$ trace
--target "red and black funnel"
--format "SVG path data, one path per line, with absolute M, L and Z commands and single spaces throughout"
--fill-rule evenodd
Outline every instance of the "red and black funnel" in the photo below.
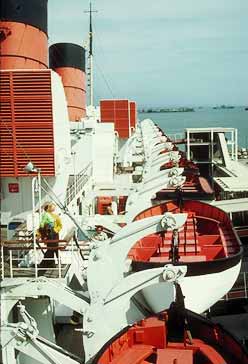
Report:
M 70 43 L 57 43 L 50 46 L 49 51 L 49 59 L 50 67 L 54 70 L 61 76 L 65 91 L 68 107 L 69 117 L 70 121 L 78 121 L 85 116 L 86 110 L 86 84 L 85 71 L 85 49 L 78 45 Z
M 47 0 L 1 0 L 0 9 L 0 17 L 1 21 L 0 30 L 0 45 L 1 51 L 0 55 L 1 69 L 40 69 L 47 68 L 48 49 L 47 28 Z

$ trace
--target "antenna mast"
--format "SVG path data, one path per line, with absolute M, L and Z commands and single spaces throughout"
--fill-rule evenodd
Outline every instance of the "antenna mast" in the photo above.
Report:
M 89 11 L 85 11 L 85 13 L 89 13 L 90 14 L 89 33 L 89 37 L 88 64 L 88 81 L 90 105 L 93 106 L 94 106 L 94 102 L 93 83 L 93 39 L 92 19 L 92 13 L 96 13 L 97 12 L 96 10 L 92 10 L 92 4 L 90 1 L 90 7 Z

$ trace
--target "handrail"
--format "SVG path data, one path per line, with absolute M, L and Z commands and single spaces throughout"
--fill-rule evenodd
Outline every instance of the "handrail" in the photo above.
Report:
M 16 246 L 16 248 L 20 250 L 20 248 L 27 249 L 33 249 L 33 239 L 29 240 L 31 239 L 27 240 L 23 239 L 24 240 L 7 240 L 0 243 L 0 247 L 1 245 L 3 248 L 8 250 L 8 248 L 11 249 L 15 248 L 15 244 Z M 39 245 L 42 244 L 58 243 L 67 243 L 65 246 L 69 244 L 69 241 L 64 239 L 56 239 L 52 240 L 46 239 L 48 240 L 42 240 L 36 239 L 36 242 L 38 242 L 37 250 L 38 249 L 42 250 L 42 247 Z M 29 244 L 29 246 L 26 245 Z
M 180 237 L 179 230 L 177 234 L 178 243 L 176 249 L 177 247 L 177 260 L 181 259 L 180 258 L 179 252 L 180 242 L 181 238 Z
M 208 220 L 209 221 L 214 222 L 217 224 L 223 223 L 222 222 L 213 218 L 208 217 L 206 216 L 198 215 L 194 215 L 195 218 L 200 219 Z
M 74 181 L 69 185 L 66 192 L 65 205 L 69 206 L 68 205 L 73 199 L 82 189 L 89 179 L 91 174 L 90 171 L 92 168 L 92 162 L 90 162 L 80 173 L 76 175 L 76 180 L 74 184 Z M 88 174 L 85 173 L 89 172 L 88 173 Z
M 4 253 L 3 246 L 1 246 L 1 279 L 3 280 L 5 278 L 4 275 Z
M 196 232 L 196 228 L 195 224 L 196 224 L 195 220 L 195 216 L 191 217 L 193 218 L 193 223 L 194 237 L 195 245 L 194 243 L 195 247 L 195 255 L 197 255 L 197 243 Z
M 78 252 L 84 261 L 86 259 L 82 255 L 81 248 L 82 248 L 81 244 L 74 240 L 75 241 L 60 240 L 43 240 L 44 246 L 37 246 L 36 250 L 38 254 L 33 255 L 34 248 L 32 242 L 28 242 L 28 246 L 20 243 L 20 241 L 9 241 L 4 246 L 4 242 L 1 243 L 1 278 L 9 277 L 13 278 L 15 272 L 20 272 L 20 276 L 29 276 L 31 275 L 37 277 L 42 274 L 42 271 L 57 271 L 58 273 L 57 277 L 62 278 L 62 271 L 63 267 L 61 258 L 64 250 L 70 245 L 70 250 L 65 250 L 68 252 Z M 46 251 L 57 252 L 55 258 L 51 252 L 49 256 L 44 255 L 43 248 Z M 55 267 L 50 264 L 46 265 L 46 261 L 52 261 L 57 262 Z M 57 246 L 49 246 L 53 243 L 53 244 L 57 243 Z
M 34 261 L 30 267 L 30 263 L 26 262 L 26 266 L 22 266 L 21 264 L 24 260 L 24 257 L 16 256 L 15 254 L 13 257 L 13 250 L 9 250 L 9 274 L 10 278 L 14 278 L 14 273 L 17 272 L 21 272 L 21 274 L 22 278 L 25 271 L 29 272 L 29 277 L 32 272 L 36 278 L 41 275 L 43 271 L 57 271 L 58 273 L 58 278 L 62 278 L 62 270 L 61 257 L 60 250 L 58 250 L 58 254 L 56 258 L 57 260 L 58 266 L 46 266 L 45 267 L 44 262 L 54 261 L 54 257 L 43 257 L 40 263 L 38 263 L 36 257 L 35 258 L 35 263 Z M 2 277 L 5 278 L 5 266 L 3 266 L 2 269 Z M 54 250 L 57 248 L 50 248 L 52 249 L 47 249 L 50 250 Z M 14 263 L 17 262 L 16 264 Z
M 248 229 L 248 225 L 243 225 L 245 226 L 235 226 L 235 230 L 242 231 L 243 230 L 247 230 Z
M 23 247 L 25 246 L 16 246 L 18 245 L 10 247 L 4 247 L 3 245 L 3 250 L 6 251 L 30 251 L 34 250 L 33 246 Z M 37 246 L 37 250 L 44 252 L 43 249 L 48 250 L 65 250 L 65 249 L 68 245 L 66 244 L 64 245 L 59 245 L 55 247 L 50 246 L 38 247 Z
M 21 245 L 21 243 L 33 243 L 32 239 L 22 239 L 22 240 L 17 239 L 15 240 L 5 240 L 2 242 L 0 242 L 0 245 L 4 245 L 19 244 Z M 35 239 L 39 241 L 39 243 L 50 243 L 61 242 L 65 242 L 69 243 L 70 242 L 66 239 L 45 239 L 43 240 L 39 239 Z
M 186 249 L 187 235 L 187 218 L 184 225 L 184 254 L 186 257 Z

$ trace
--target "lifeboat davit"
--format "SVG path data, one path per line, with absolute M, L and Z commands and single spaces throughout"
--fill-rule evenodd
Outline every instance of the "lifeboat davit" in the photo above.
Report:
M 163 233 L 150 235 L 138 241 L 129 252 L 129 258 L 132 259 L 132 269 L 134 272 L 163 266 L 168 263 L 172 263 L 177 266 L 183 265 L 187 267 L 187 272 L 181 285 L 185 299 L 186 308 L 198 313 L 202 313 L 223 297 L 233 286 L 238 276 L 240 270 L 242 255 L 242 246 L 238 237 L 227 214 L 218 208 L 202 202 L 196 201 L 184 201 L 180 211 L 179 205 L 173 201 L 168 201 L 151 207 L 137 215 L 135 220 L 140 220 L 152 216 L 165 214 L 167 212 L 175 213 L 182 212 L 187 213 L 188 216 L 185 224 L 178 232 L 177 252 L 173 251 L 175 248 L 173 244 L 173 231 L 167 231 Z M 160 301 L 157 297 L 162 296 L 156 291 L 143 292 L 146 296 L 147 303 L 152 307 L 156 306 L 156 310 L 158 313 Z

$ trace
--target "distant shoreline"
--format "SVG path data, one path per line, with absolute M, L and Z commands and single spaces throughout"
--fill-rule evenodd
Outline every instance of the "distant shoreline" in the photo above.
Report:
M 248 148 L 248 122 L 247 124 L 248 111 L 244 109 L 247 106 L 237 106 L 233 109 L 213 109 L 213 105 L 201 107 L 194 106 L 195 112 L 189 112 L 185 113 L 181 112 L 167 113 L 158 112 L 152 113 L 141 112 L 144 110 L 153 109 L 152 107 L 144 107 L 140 108 L 139 116 L 139 120 L 148 119 L 153 119 L 159 127 L 165 131 L 169 135 L 173 135 L 177 134 L 181 136 L 186 128 L 211 127 L 234 128 L 238 128 L 238 143 L 239 147 Z M 157 111 L 163 108 L 161 107 L 156 107 Z M 178 107 L 170 107 L 174 109 Z
M 168 108 L 162 109 L 164 108 L 157 110 L 159 109 L 150 109 L 150 108 L 146 110 L 146 109 L 139 110 L 139 113 L 170 113 L 187 112 L 195 112 L 195 109 L 193 108 L 184 107 L 181 107 L 177 108 Z
M 246 106 L 238 106 L 226 105 L 223 105 L 219 106 L 206 106 L 186 107 L 181 107 L 161 108 L 143 108 L 138 110 L 139 114 L 146 113 L 146 114 L 153 113 L 177 113 L 194 112 L 202 110 L 213 110 L 217 111 L 234 110 L 234 109 L 238 110 L 243 109 L 244 111 L 248 111 L 248 107 Z

